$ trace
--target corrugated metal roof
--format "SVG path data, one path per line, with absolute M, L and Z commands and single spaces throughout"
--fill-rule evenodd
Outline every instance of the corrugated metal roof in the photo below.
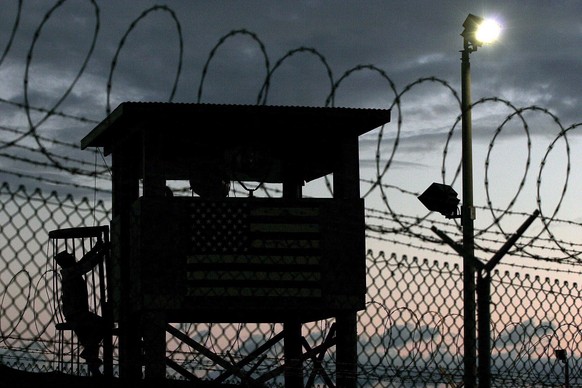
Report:
M 124 102 L 82 139 L 80 148 L 95 147 L 103 147 L 107 149 L 121 139 L 126 139 L 137 130 L 161 130 L 169 137 L 176 137 L 175 141 L 195 141 L 199 139 L 204 142 L 213 141 L 225 141 L 228 137 L 232 141 L 258 139 L 267 144 L 273 139 L 280 141 L 287 139 L 300 139 L 307 142 L 315 140 L 330 139 L 363 134 L 390 121 L 390 110 L 357 108 L 292 106 L 246 105 L 148 102 Z

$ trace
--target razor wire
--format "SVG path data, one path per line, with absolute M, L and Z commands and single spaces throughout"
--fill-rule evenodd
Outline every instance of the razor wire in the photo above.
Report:
M 106 202 L 76 198 L 62 193 L 79 189 L 110 197 L 110 174 L 107 162 L 99 150 L 80 157 L 64 155 L 60 149 L 77 150 L 78 145 L 56 135 L 43 132 L 49 119 L 55 117 L 75 123 L 86 129 L 100 121 L 61 110 L 61 106 L 74 90 L 94 52 L 101 25 L 99 5 L 91 0 L 95 23 L 90 46 L 80 68 L 66 90 L 49 109 L 31 105 L 29 71 L 33 63 L 36 45 L 45 25 L 66 1 L 60 0 L 47 12 L 35 32 L 26 61 L 23 102 L 0 99 L 0 103 L 26 114 L 26 123 L 22 125 L 0 123 L 0 130 L 8 140 L 0 140 L 0 159 L 6 164 L 0 170 L 7 176 L 57 189 L 48 195 L 38 189 L 31 193 L 23 186 L 14 189 L 5 181 L 0 188 L 1 239 L 0 252 L 7 265 L 1 275 L 3 287 L 1 328 L 5 363 L 34 369 L 29 360 L 54 355 L 54 335 L 45 338 L 40 334 L 51 333 L 46 284 L 50 274 L 46 266 L 46 231 L 57 228 L 109 223 L 109 210 Z M 510 110 L 494 131 L 484 164 L 486 203 L 476 208 L 491 215 L 491 223 L 477 230 L 476 241 L 480 256 L 491 254 L 512 232 L 501 225 L 504 219 L 523 219 L 529 214 L 515 208 L 523 196 L 525 181 L 532 168 L 532 137 L 526 114 L 536 113 L 550 117 L 559 131 L 546 148 L 537 172 L 535 201 L 544 227 L 524 236 L 508 254 L 516 259 L 506 267 L 534 273 L 545 272 L 548 263 L 560 278 L 579 278 L 580 242 L 559 237 L 559 230 L 566 226 L 578 231 L 582 224 L 578 219 L 559 219 L 566 194 L 572 191 L 571 147 L 569 137 L 582 123 L 565 126 L 549 109 L 537 106 L 518 107 L 503 98 L 491 97 L 473 102 L 472 109 L 478 109 L 488 104 L 499 105 Z M 440 262 L 421 262 L 369 252 L 368 257 L 368 283 L 373 285 L 368 306 L 360 318 L 361 331 L 373 330 L 365 344 L 374 344 L 373 351 L 361 344 L 359 377 L 374 376 L 379 382 L 389 378 L 403 381 L 444 382 L 461 380 L 459 356 L 452 355 L 458 340 L 453 331 L 461 332 L 456 304 L 437 306 L 448 311 L 441 316 L 427 306 L 424 317 L 398 302 L 422 304 L 412 292 L 403 289 L 404 299 L 385 299 L 384 293 L 395 293 L 394 275 L 417 278 L 426 272 L 437 282 L 458 283 L 452 280 L 461 275 L 458 266 Z M 434 84 L 449 93 L 460 111 L 459 97 L 449 82 L 435 77 L 422 77 L 399 89 L 386 71 L 374 65 L 357 65 L 337 77 L 323 54 L 314 48 L 302 47 L 290 50 L 276 61 L 270 61 L 266 46 L 256 33 L 240 28 L 224 35 L 212 49 L 201 73 L 196 102 L 202 103 L 206 76 L 216 53 L 226 40 L 239 36 L 250 37 L 258 46 L 264 58 L 265 74 L 255 103 L 266 105 L 273 78 L 289 58 L 298 54 L 313 55 L 329 79 L 330 89 L 323 105 L 334 106 L 336 94 L 346 80 L 358 72 L 370 72 L 382 77 L 394 99 L 388 106 L 397 116 L 396 129 L 388 133 L 385 127 L 378 128 L 375 158 L 376 178 L 361 180 L 367 187 L 362 197 L 380 196 L 383 207 L 366 208 L 366 235 L 368 240 L 384 246 L 405 247 L 454 261 L 454 253 L 431 233 L 430 226 L 437 225 L 457 240 L 461 240 L 460 225 L 452 225 L 427 214 L 421 217 L 400 213 L 394 208 L 389 192 L 394 191 L 411 198 L 419 197 L 420 192 L 390 184 L 386 177 L 393 165 L 403 139 L 403 127 L 406 123 L 402 100 L 420 85 Z M 517 273 L 496 272 L 493 276 L 493 286 L 500 308 L 520 310 L 523 306 L 507 300 L 507 295 L 528 293 L 527 303 L 535 303 L 535 317 L 523 315 L 518 323 L 507 324 L 504 310 L 497 311 L 495 353 L 494 380 L 500 382 L 523 383 L 542 369 L 537 385 L 555 386 L 564 369 L 550 354 L 555 342 L 568 334 L 575 363 L 572 375 L 580 379 L 580 328 L 565 311 L 553 311 L 554 305 L 543 303 L 552 298 L 558 288 L 573 310 L 581 308 L 577 282 L 553 281 L 533 275 L 522 278 Z M 506 208 L 495 206 L 490 194 L 492 152 L 506 126 L 515 119 L 522 126 L 527 158 L 517 189 Z M 102 112 L 109 113 L 114 74 L 119 58 L 131 31 L 151 13 L 161 11 L 170 15 L 177 33 L 179 51 L 176 70 L 169 101 L 173 99 L 178 88 L 183 64 L 183 39 L 179 16 L 168 6 L 154 6 L 144 11 L 132 22 L 119 42 L 111 63 L 106 88 L 106 103 Z M 550 158 L 558 142 L 564 142 L 566 149 L 565 177 L 557 204 L 548 210 L 541 188 Z M 207 341 L 235 333 L 264 338 L 275 335 L 275 327 L 202 328 L 192 325 L 189 329 Z M 454 184 L 460 173 L 460 161 L 452 174 L 448 174 L 447 162 L 456 128 L 460 120 L 460 113 L 444 136 L 441 175 L 443 183 Z M 210 373 L 216 373 L 212 365 L 177 345 L 172 354 L 178 362 L 191 364 Z M 20 25 L 22 1 L 19 1 L 12 32 L 0 58 L 0 67 L 12 47 Z M 248 342 L 222 351 L 240 358 Z M 329 326 L 327 322 L 312 329 L 318 341 Z M 276 189 L 263 184 L 260 188 L 267 197 L 278 193 Z M 281 361 L 277 352 L 268 355 L 272 367 Z M 437 356 L 429 351 L 444 347 L 451 352 Z M 519 336 L 520 344 L 510 341 L 518 330 L 528 332 Z M 424 345 L 422 339 L 434 337 L 439 332 L 440 339 Z M 525 324 L 530 320 L 543 329 L 532 330 Z M 416 288 L 431 287 L 416 279 Z M 445 289 L 450 293 L 457 292 L 457 284 Z M 428 351 L 433 358 L 428 364 L 424 358 Z M 533 290 L 541 292 L 544 297 L 532 296 Z M 372 323 L 373 319 L 388 320 L 382 324 Z M 43 116 L 33 121 L 32 111 Z M 389 140 L 392 150 L 383 152 Z M 50 363 L 39 369 L 51 370 Z M 428 292 L 421 297 L 437 297 Z M 40 323 L 40 313 L 48 314 Z M 521 259 L 528 259 L 527 264 L 519 264 Z M 430 325 L 422 320 L 431 317 Z M 397 355 L 395 363 L 387 362 Z

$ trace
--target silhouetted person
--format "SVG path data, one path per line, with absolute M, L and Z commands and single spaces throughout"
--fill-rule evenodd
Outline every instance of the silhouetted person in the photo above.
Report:
M 104 318 L 91 311 L 89 307 L 87 287 L 84 275 L 93 269 L 104 257 L 106 245 L 99 240 L 92 249 L 88 252 L 77 262 L 74 256 L 66 251 L 59 252 L 55 257 L 57 264 L 61 267 L 62 297 L 61 301 L 63 314 L 67 323 L 71 324 L 84 350 L 79 355 L 86 360 L 90 371 L 92 375 L 101 375 L 99 367 L 102 363 L 99 357 L 99 349 L 100 343 L 104 337 L 106 328 Z
M 230 189 L 230 181 L 221 174 L 213 170 L 200 172 L 191 175 L 189 181 L 190 185 L 190 189 L 201 197 L 213 199 L 214 198 L 222 198 L 228 196 Z
M 166 186 L 165 189 L 165 193 L 164 191 L 165 197 L 172 197 L 174 196 L 173 192 L 170 187 Z

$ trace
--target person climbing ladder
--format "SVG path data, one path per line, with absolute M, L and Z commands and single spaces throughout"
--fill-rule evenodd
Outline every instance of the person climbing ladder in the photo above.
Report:
M 99 239 L 94 246 L 77 262 L 75 256 L 66 250 L 56 254 L 54 258 L 61 269 L 61 305 L 63 314 L 67 323 L 71 325 L 83 349 L 80 355 L 86 361 L 92 376 L 101 376 L 100 366 L 102 362 L 99 356 L 99 347 L 106 333 L 106 322 L 103 317 L 90 310 L 89 305 L 87 287 L 84 275 L 89 272 L 103 260 L 106 251 L 109 247 Z

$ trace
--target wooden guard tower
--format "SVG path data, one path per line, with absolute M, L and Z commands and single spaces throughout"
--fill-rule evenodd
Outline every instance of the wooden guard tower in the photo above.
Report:
M 301 323 L 330 318 L 335 319 L 336 385 L 343 388 L 356 387 L 356 313 L 364 308 L 366 288 L 364 203 L 359 191 L 359 136 L 390 121 L 390 110 L 314 107 L 126 102 L 121 104 L 81 141 L 81 147 L 103 147 L 105 155 L 112 155 L 113 218 L 111 223 L 112 267 L 108 269 L 109 297 L 113 304 L 114 321 L 119 325 L 120 377 L 142 378 L 142 364 L 146 379 L 164 379 L 167 323 L 189 322 L 270 322 L 283 323 L 286 387 L 303 387 Z M 211 181 L 218 175 L 229 181 L 282 184 L 282 194 L 277 198 L 261 198 L 252 195 L 239 197 L 169 196 L 166 191 L 166 181 L 185 180 Z M 303 183 L 331 174 L 333 185 L 333 198 L 302 198 Z

